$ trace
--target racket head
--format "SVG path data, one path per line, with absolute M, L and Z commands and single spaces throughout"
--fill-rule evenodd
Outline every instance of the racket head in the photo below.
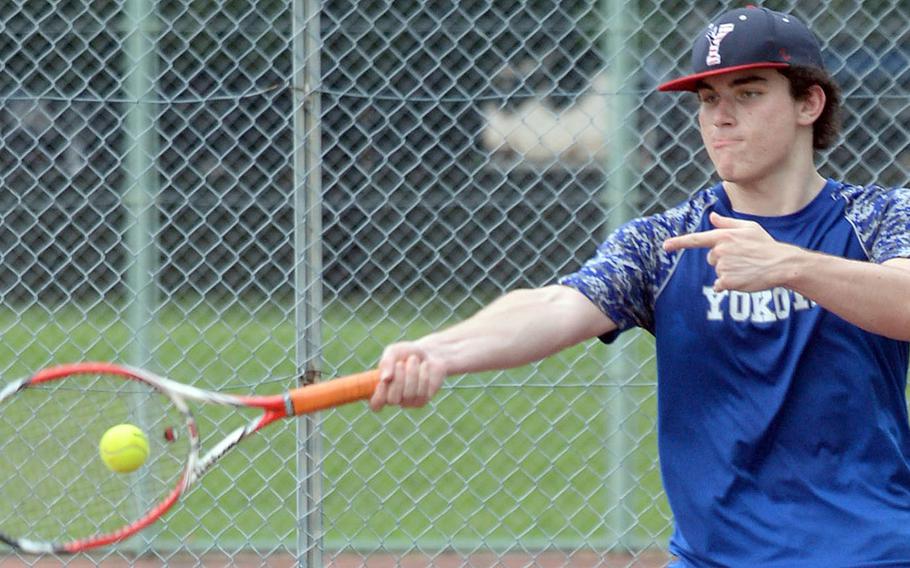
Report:
M 188 476 L 198 458 L 199 441 L 195 418 L 181 396 L 167 387 L 168 381 L 145 371 L 109 364 L 82 363 L 49 368 L 35 375 L 0 387 L 0 516 L 0 541 L 26 553 L 74 553 L 124 540 L 154 522 L 174 504 L 186 488 Z M 133 473 L 116 473 L 106 468 L 99 454 L 99 442 L 106 429 L 121 423 L 135 424 L 145 432 L 150 445 L 149 458 Z

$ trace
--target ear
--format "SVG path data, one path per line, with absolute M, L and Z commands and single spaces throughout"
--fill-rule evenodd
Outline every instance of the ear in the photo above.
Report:
M 807 95 L 797 101 L 798 109 L 797 121 L 800 125 L 809 126 L 815 122 L 824 110 L 827 98 L 823 89 L 819 84 L 815 84 L 808 88 Z

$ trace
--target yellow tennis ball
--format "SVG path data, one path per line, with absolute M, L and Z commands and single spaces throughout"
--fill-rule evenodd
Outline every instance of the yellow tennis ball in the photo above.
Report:
M 120 473 L 129 473 L 141 467 L 148 457 L 149 453 L 148 439 L 142 430 L 131 424 L 119 424 L 108 429 L 102 437 L 99 445 L 100 455 L 104 463 L 110 470 Z

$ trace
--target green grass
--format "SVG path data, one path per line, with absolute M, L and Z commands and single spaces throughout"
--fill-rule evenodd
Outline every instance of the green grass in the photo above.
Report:
M 620 520 L 628 544 L 665 544 L 669 512 L 661 494 L 654 439 L 654 378 L 650 342 L 641 335 L 621 351 L 627 362 L 621 372 L 635 377 L 621 388 L 603 384 L 621 381 L 609 375 L 605 348 L 574 347 L 542 363 L 503 373 L 456 377 L 427 408 L 408 411 L 389 409 L 375 415 L 359 404 L 321 415 L 325 538 L 330 549 L 351 545 L 364 549 L 445 545 L 490 547 L 521 541 L 531 548 L 550 542 L 608 547 L 618 538 L 609 524 Z M 291 386 L 297 342 L 293 312 L 282 306 L 216 308 L 188 302 L 161 308 L 150 334 L 154 368 L 174 378 L 208 388 L 275 393 Z M 292 541 L 295 533 L 297 429 L 291 424 L 274 427 L 245 443 L 222 462 L 157 529 L 156 541 L 176 540 L 184 543 Z M 134 344 L 122 311 L 109 306 L 0 309 L 0 352 L 4 376 L 19 376 L 49 363 L 85 359 L 126 361 Z M 329 306 L 322 321 L 324 373 L 335 376 L 373 366 L 385 344 L 403 337 L 415 337 L 466 314 L 465 309 L 412 300 L 384 306 L 371 302 Z M 244 421 L 223 409 L 199 409 L 200 428 L 209 443 Z M 608 434 L 618 411 L 625 446 L 617 446 Z M 624 506 L 633 512 L 617 516 L 618 488 L 625 487 Z M 616 475 L 624 470 L 626 481 L 617 486 Z

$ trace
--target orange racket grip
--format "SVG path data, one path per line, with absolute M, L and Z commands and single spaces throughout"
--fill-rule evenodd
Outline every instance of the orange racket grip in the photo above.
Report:
M 348 403 L 371 398 L 379 381 L 379 370 L 372 370 L 302 387 L 288 391 L 295 416 L 338 406 Z

